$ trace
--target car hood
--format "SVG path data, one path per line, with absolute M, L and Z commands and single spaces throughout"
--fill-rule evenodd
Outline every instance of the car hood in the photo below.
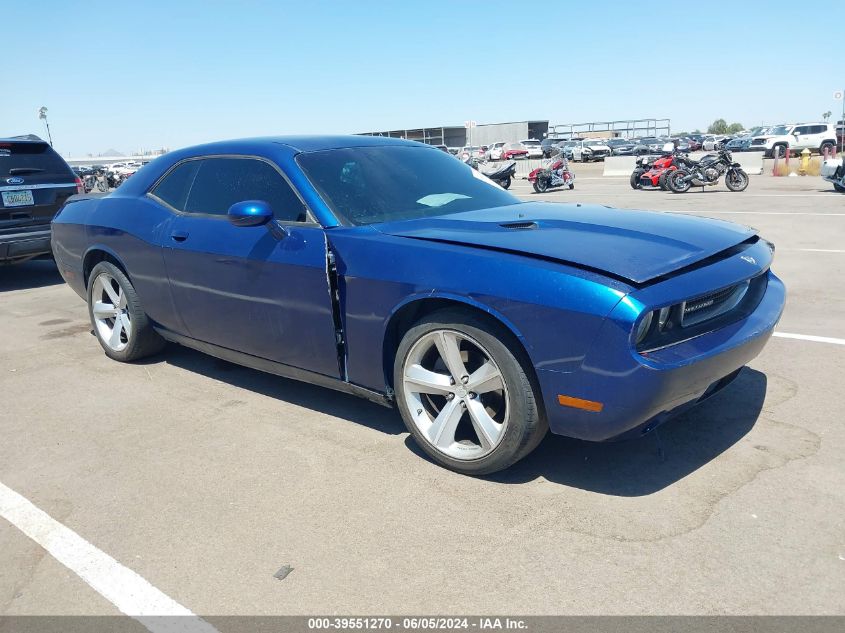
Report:
M 724 221 L 701 218 L 683 214 L 614 209 L 603 206 L 530 202 L 450 215 L 372 225 L 374 229 L 392 236 L 444 242 L 509 252 L 553 260 L 597 271 L 637 284 L 643 284 L 701 261 L 739 244 L 757 234 L 753 229 Z

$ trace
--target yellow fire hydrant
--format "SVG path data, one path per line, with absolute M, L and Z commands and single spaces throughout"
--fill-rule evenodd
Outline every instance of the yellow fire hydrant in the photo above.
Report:
M 805 148 L 801 153 L 801 164 L 799 169 L 799 173 L 801 176 L 805 176 L 808 170 L 810 157 L 811 153 L 809 149 Z

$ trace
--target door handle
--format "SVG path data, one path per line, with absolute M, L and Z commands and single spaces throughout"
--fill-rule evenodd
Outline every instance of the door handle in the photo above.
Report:
M 170 235 L 171 239 L 177 242 L 183 242 L 189 237 L 189 233 L 185 231 L 174 230 L 176 231 L 172 231 Z

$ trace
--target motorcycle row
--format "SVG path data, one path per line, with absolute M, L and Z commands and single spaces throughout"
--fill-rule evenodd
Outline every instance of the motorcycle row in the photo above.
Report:
M 715 186 L 723 176 L 727 188 L 733 192 L 741 192 L 747 188 L 749 181 L 748 175 L 739 164 L 733 161 L 731 153 L 724 149 L 718 149 L 715 153 L 707 154 L 697 161 L 693 160 L 685 153 L 666 147 L 660 157 L 644 157 L 637 159 L 635 168 L 630 177 L 631 187 L 635 189 L 659 189 L 676 193 L 685 193 L 693 187 Z

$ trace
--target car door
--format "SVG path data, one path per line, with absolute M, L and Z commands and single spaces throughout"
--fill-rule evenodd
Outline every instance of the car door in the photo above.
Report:
M 190 159 L 178 165 L 150 193 L 174 211 L 163 237 L 163 252 L 173 300 L 190 338 L 333 377 L 339 376 L 335 331 L 326 264 L 326 242 L 323 228 L 312 221 L 302 200 L 276 166 L 264 158 L 242 156 L 225 156 Z M 264 200 L 272 207 L 275 217 L 267 226 L 237 227 L 228 221 L 227 210 L 232 204 L 246 200 Z
M 813 126 L 808 126 L 796 126 L 792 132 L 794 141 L 790 143 L 790 147 L 795 150 L 801 150 L 812 146 L 812 134 L 811 134 Z

